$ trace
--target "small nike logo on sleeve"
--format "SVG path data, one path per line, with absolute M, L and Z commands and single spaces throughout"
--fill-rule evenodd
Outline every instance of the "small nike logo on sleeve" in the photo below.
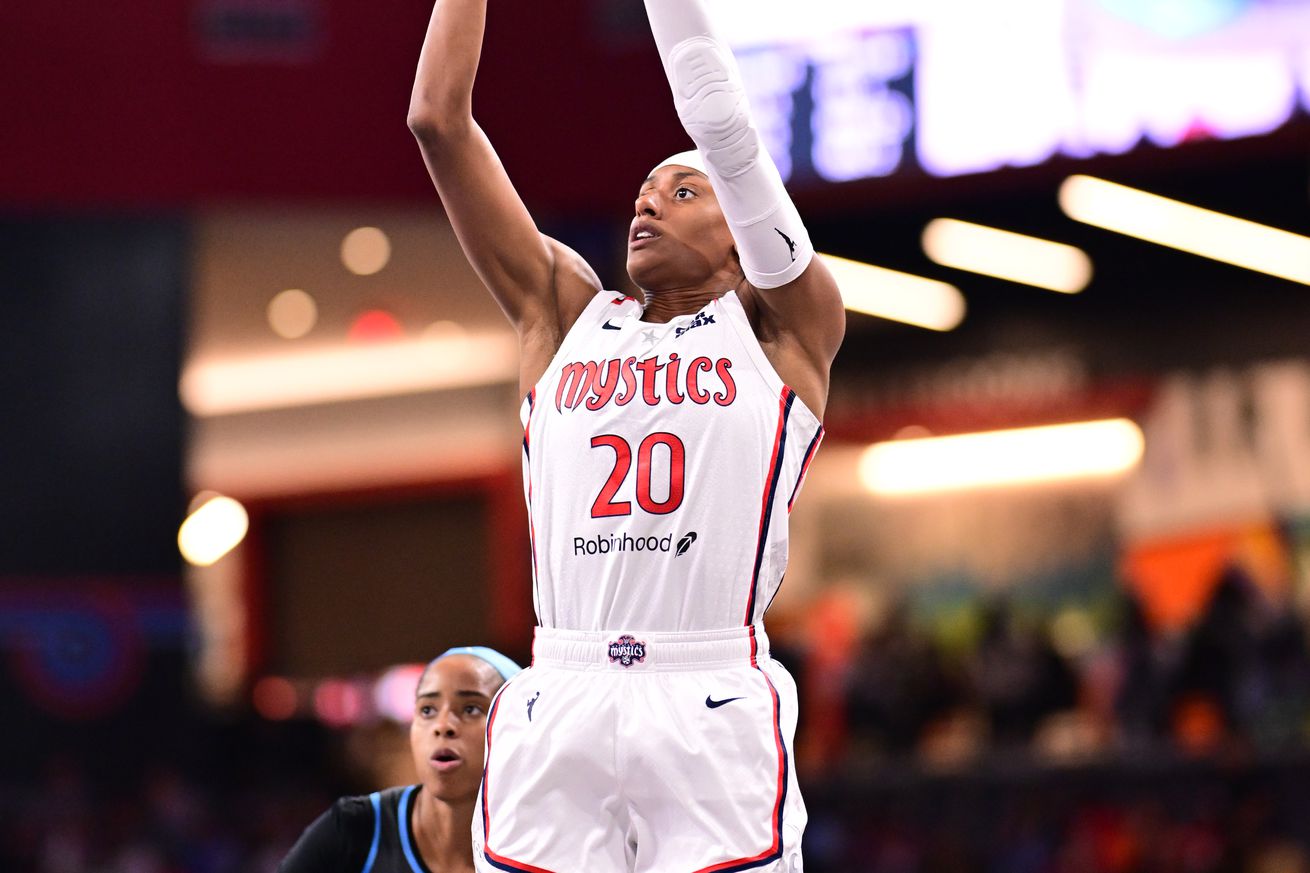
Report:
M 709 708 L 717 708 L 731 702 L 742 699 L 742 697 L 735 697 L 718 700 L 715 700 L 710 696 L 708 694 L 704 704 Z
M 621 330 L 621 326 L 617 326 L 610 324 L 608 320 L 602 325 L 603 329 L 614 330 Z
M 793 263 L 795 260 L 796 243 L 786 234 L 776 227 L 775 230 L 783 239 L 787 244 L 789 248 L 789 253 Z

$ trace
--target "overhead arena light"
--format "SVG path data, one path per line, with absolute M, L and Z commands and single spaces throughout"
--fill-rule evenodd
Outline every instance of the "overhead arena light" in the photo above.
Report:
M 509 331 L 481 334 L 456 334 L 361 346 L 346 346 L 235 359 L 203 361 L 187 365 L 180 379 L 179 394 L 190 414 L 203 417 L 415 393 L 432 390 L 512 382 L 518 377 L 518 347 L 515 335 Z
M 1205 257 L 1310 285 L 1310 238 L 1093 177 L 1074 175 L 1065 180 L 1059 190 L 1059 205 L 1069 217 L 1082 222 Z
M 1139 463 L 1144 449 L 1144 438 L 1138 426 L 1126 418 L 876 443 L 864 452 L 859 463 L 859 478 L 866 489 L 879 496 L 904 496 L 980 488 L 1029 485 L 1086 478 L 1112 477 L 1129 471 Z
M 237 501 L 227 496 L 213 495 L 192 512 L 180 526 L 177 538 L 179 550 L 186 561 L 194 566 L 208 566 L 216 562 L 239 544 L 245 537 L 249 524 L 246 509 Z
M 947 218 L 939 218 L 927 223 L 922 234 L 922 245 L 929 258 L 939 264 L 1068 294 L 1079 293 L 1089 284 L 1092 273 L 1091 261 L 1083 251 L 1075 247 L 986 226 Z
M 955 328 L 963 320 L 966 302 L 959 290 L 950 284 L 821 253 L 820 257 L 830 270 L 840 290 L 845 307 L 850 310 L 937 331 L 947 331 Z
M 375 274 L 385 267 L 391 256 L 390 240 L 383 231 L 375 227 L 360 227 L 354 229 L 344 237 L 341 246 L 341 258 L 344 265 L 353 273 L 363 276 Z

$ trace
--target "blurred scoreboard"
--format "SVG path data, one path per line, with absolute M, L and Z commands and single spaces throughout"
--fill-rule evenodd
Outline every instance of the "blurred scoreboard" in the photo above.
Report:
M 954 0 L 807 0 L 803 5 L 777 0 L 714 0 L 712 6 L 742 64 L 755 115 L 770 150 L 788 180 L 838 182 L 909 172 L 948 176 L 1039 164 L 1056 156 L 1079 158 L 1126 152 L 1144 143 L 1167 148 L 1194 140 L 1243 138 L 1269 133 L 1310 112 L 1310 0 Z

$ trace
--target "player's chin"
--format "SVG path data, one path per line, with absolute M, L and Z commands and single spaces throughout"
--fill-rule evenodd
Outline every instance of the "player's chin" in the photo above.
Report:
M 476 778 L 468 778 L 466 774 L 453 774 L 425 779 L 424 784 L 426 790 L 435 798 L 446 803 L 453 803 L 471 802 L 476 798 L 481 780 L 481 772 L 477 771 Z
M 626 266 L 628 274 L 633 283 L 640 287 L 649 287 L 646 283 L 650 281 L 651 263 L 643 252 L 629 250 L 627 257 Z
M 670 266 L 665 258 L 654 256 L 652 252 L 640 250 L 634 251 L 629 250 L 627 261 L 627 271 L 630 278 L 637 287 L 644 289 L 660 288 L 669 282 Z

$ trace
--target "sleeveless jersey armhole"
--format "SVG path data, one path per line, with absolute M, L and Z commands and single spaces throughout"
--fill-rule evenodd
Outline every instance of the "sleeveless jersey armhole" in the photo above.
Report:
M 640 301 L 616 291 L 601 290 L 597 293 L 580 314 L 565 336 L 541 377 L 535 384 L 532 390 L 546 383 L 559 369 L 575 347 L 579 344 L 581 335 L 587 331 L 594 329 L 611 318 L 627 317 L 635 313 L 639 314 L 643 310 Z M 526 403 L 527 395 L 521 398 L 521 403 Z
M 374 825 L 372 839 L 368 856 L 360 873 L 370 873 L 376 861 L 380 845 L 381 829 L 381 792 L 373 792 L 369 797 L 373 814 Z
M 744 308 L 735 290 L 720 297 L 716 302 L 723 306 L 729 316 L 727 320 L 743 349 L 747 352 L 756 368 L 770 383 L 775 392 L 780 392 L 784 386 L 789 388 L 769 360 L 752 329 Z M 795 396 L 792 402 L 792 415 L 799 411 L 811 431 L 820 426 L 821 421 L 799 396 Z

